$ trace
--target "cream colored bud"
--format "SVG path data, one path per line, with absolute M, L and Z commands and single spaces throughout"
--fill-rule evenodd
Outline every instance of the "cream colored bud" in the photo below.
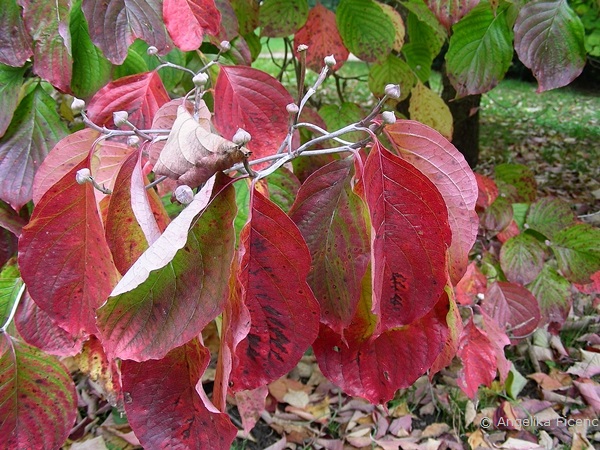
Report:
M 307 50 L 308 48 L 309 47 L 305 44 L 300 44 L 299 46 L 298 44 L 297 51 L 299 52 L 303 52 Z
M 208 81 L 209 77 L 207 73 L 202 72 L 195 75 L 192 80 L 193 82 L 196 87 L 201 87 L 205 86 Z
M 192 189 L 187 185 L 181 185 L 176 188 L 174 193 L 176 200 L 180 203 L 186 205 L 192 202 L 194 198 L 194 194 Z
M 395 123 L 396 121 L 396 117 L 394 112 L 392 111 L 386 111 L 382 113 L 382 118 L 384 123 L 390 125 Z
M 91 175 L 90 169 L 86 168 L 85 168 L 78 170 L 76 174 L 76 182 L 81 185 L 82 185 L 91 181 L 92 180 Z
M 82 111 L 85 107 L 85 101 L 81 99 L 75 97 L 72 102 L 71 104 L 71 108 L 74 113 L 78 113 Z
M 292 116 L 298 113 L 299 109 L 299 108 L 295 103 L 291 103 L 286 106 L 287 113 Z
M 146 52 L 146 54 L 152 56 L 158 54 L 158 50 L 157 47 L 153 46 L 149 46 Z
M 137 136 L 129 136 L 127 140 L 127 145 L 133 147 L 137 147 L 140 141 L 139 137 Z
M 385 94 L 390 98 L 393 99 L 399 99 L 401 94 L 400 86 L 397 84 L 387 84 L 384 89 Z
M 118 111 L 113 113 L 113 121 L 116 127 L 122 127 L 122 126 L 127 124 L 128 120 L 128 113 L 125 111 Z
M 336 64 L 336 60 L 334 56 L 335 55 L 329 55 L 324 58 L 324 64 L 330 68 L 334 67 Z
M 251 136 L 246 130 L 239 128 L 238 129 L 232 139 L 233 143 L 239 146 L 242 146 L 246 144 L 251 140 Z
M 221 51 L 226 52 L 230 50 L 231 49 L 231 45 L 229 41 L 225 40 L 220 43 L 220 47 Z

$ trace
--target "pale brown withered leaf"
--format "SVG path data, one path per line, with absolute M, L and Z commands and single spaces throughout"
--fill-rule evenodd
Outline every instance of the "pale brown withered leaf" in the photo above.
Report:
M 185 108 L 180 106 L 177 111 L 177 116 L 171 132 L 154 168 L 154 172 L 158 175 L 163 175 L 176 180 L 181 184 L 185 184 L 194 187 L 199 185 L 207 180 L 215 173 L 229 168 L 242 160 L 251 153 L 244 147 L 239 147 L 232 142 L 212 132 L 210 128 L 210 122 L 206 119 L 195 120 Z

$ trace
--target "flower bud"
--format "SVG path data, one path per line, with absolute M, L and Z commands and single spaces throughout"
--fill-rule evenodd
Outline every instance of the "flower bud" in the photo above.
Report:
M 180 203 L 186 205 L 192 202 L 194 198 L 194 194 L 192 189 L 187 185 L 181 185 L 176 188 L 174 193 L 176 200 Z
M 78 170 L 76 174 L 76 182 L 81 185 L 82 185 L 91 181 L 92 180 L 90 171 L 87 167 L 82 169 Z
M 220 43 L 220 47 L 221 51 L 226 52 L 230 50 L 231 46 L 230 42 L 226 40 L 225 40 Z
M 292 116 L 293 116 L 298 113 L 299 109 L 299 107 L 294 103 L 289 103 L 286 107 L 286 109 L 289 115 Z
M 399 99 L 401 94 L 400 86 L 397 84 L 387 84 L 385 87 L 384 91 L 387 96 L 392 99 Z
M 128 113 L 125 111 L 118 111 L 113 113 L 113 120 L 116 127 L 121 127 L 127 124 L 128 120 Z
M 395 123 L 396 121 L 396 117 L 394 112 L 392 111 L 386 111 L 382 113 L 383 124 L 384 123 L 390 125 Z
M 81 99 L 75 97 L 72 102 L 71 104 L 71 108 L 74 113 L 78 113 L 82 111 L 85 107 L 85 101 Z
M 149 46 L 146 52 L 148 53 L 146 54 L 152 56 L 157 54 L 158 52 L 158 51 L 157 47 L 153 46 Z
M 201 87 L 205 86 L 208 81 L 209 77 L 207 73 L 202 72 L 195 75 L 192 80 L 193 82 L 196 87 Z
M 300 44 L 299 46 L 298 44 L 297 51 L 299 52 L 303 52 L 307 50 L 308 48 L 309 47 L 305 44 Z
M 247 143 L 251 140 L 251 136 L 246 130 L 239 128 L 238 129 L 232 138 L 232 142 L 237 145 L 241 147 Z
M 325 63 L 327 67 L 331 68 L 335 66 L 336 65 L 336 61 L 334 55 L 329 55 L 324 58 L 324 63 Z
M 127 145 L 133 147 L 137 147 L 140 141 L 140 140 L 138 136 L 129 136 L 127 140 Z

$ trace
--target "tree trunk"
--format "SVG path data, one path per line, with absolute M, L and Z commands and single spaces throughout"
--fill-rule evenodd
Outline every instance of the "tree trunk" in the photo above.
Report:
M 470 166 L 474 168 L 478 162 L 479 156 L 479 110 L 481 95 L 472 95 L 455 100 L 456 93 L 447 76 L 444 68 L 442 71 L 442 79 L 443 85 L 442 98 L 449 107 L 453 117 L 453 136 L 452 143 L 464 156 Z

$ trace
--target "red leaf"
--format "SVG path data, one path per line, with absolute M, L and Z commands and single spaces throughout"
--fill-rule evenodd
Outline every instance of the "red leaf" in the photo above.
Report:
M 444 368 L 451 364 L 457 353 L 460 341 L 460 336 L 463 331 L 463 326 L 462 319 L 457 303 L 451 298 L 449 298 L 449 304 L 450 310 L 446 318 L 449 331 L 443 350 L 434 361 L 429 371 L 429 380 L 431 381 L 434 375 Z
M 462 361 L 463 365 L 457 381 L 459 386 L 468 397 L 473 399 L 477 393 L 478 387 L 482 384 L 490 386 L 496 375 L 496 353 L 486 333 L 479 329 L 474 323 L 472 316 L 464 329 L 460 340 L 460 344 L 457 355 Z
M 481 305 L 484 311 L 492 317 L 495 321 L 508 329 L 509 335 L 512 339 L 521 339 L 526 337 L 536 329 L 541 319 L 541 312 L 536 298 L 523 286 L 507 282 L 495 282 L 488 286 L 484 300 Z
M 265 404 L 266 398 L 269 392 L 267 386 L 262 386 L 253 390 L 236 392 L 235 395 L 236 405 L 240 414 L 243 426 L 244 432 L 248 435 L 252 430 L 260 418 L 261 413 L 265 410 Z
M 82 7 L 85 17 L 89 25 L 89 31 L 91 39 L 95 45 L 101 49 L 104 54 L 113 64 L 118 65 L 122 64 L 127 56 L 127 50 L 136 38 L 140 38 L 158 49 L 161 54 L 166 54 L 171 48 L 171 43 L 163 22 L 162 2 L 158 0 L 139 0 L 135 1 L 125 0 L 83 0 Z
M 82 332 L 91 334 L 96 331 L 95 316 L 96 308 L 104 302 L 117 280 L 118 275 L 104 237 L 104 233 L 96 205 L 93 188 L 89 183 L 78 185 L 74 176 L 78 170 L 90 166 L 87 158 L 74 167 L 43 196 L 35 207 L 29 224 L 25 227 L 19 241 L 19 264 L 22 276 L 34 301 L 60 326 L 76 337 Z
M 51 355 L 62 356 L 72 356 L 80 352 L 83 344 L 83 339 L 80 337 L 75 337 L 57 325 L 46 312 L 41 309 L 31 298 L 26 290 L 20 302 L 14 319 L 16 327 L 20 335 L 27 343 L 36 347 Z
M 496 364 L 500 377 L 500 381 L 504 382 L 511 368 L 512 363 L 507 359 L 504 353 L 504 347 L 511 344 L 510 340 L 501 326 L 483 310 L 482 311 L 483 325 L 492 346 L 496 354 Z
M 364 197 L 369 209 L 371 220 L 371 235 L 373 299 L 373 312 L 379 319 L 378 330 L 383 331 L 391 328 L 408 324 L 422 317 L 431 310 L 442 294 L 447 281 L 446 253 L 451 241 L 451 232 L 448 223 L 448 214 L 443 197 L 429 179 L 411 164 L 391 153 L 376 141 L 366 161 L 362 183 L 357 188 L 364 191 Z
M 154 191 L 145 189 L 146 179 L 141 172 L 141 152 L 137 151 L 131 154 L 124 162 L 116 179 L 114 190 L 111 196 L 106 219 L 106 238 L 117 268 L 123 275 L 152 243 L 157 240 L 166 226 L 168 217 L 160 200 Z M 157 222 L 157 218 L 161 221 L 162 228 Z
M 306 280 L 310 267 L 310 253 L 299 230 L 285 213 L 254 188 L 251 195 L 249 220 L 240 236 L 241 259 L 238 278 L 241 288 L 241 299 L 249 310 L 251 324 L 247 335 L 234 350 L 232 376 L 233 390 L 253 389 L 277 379 L 291 370 L 317 336 L 319 323 L 319 306 Z
M 130 425 L 144 448 L 159 449 L 192 448 L 229 449 L 237 431 L 226 414 L 217 412 L 207 399 L 199 381 L 210 361 L 210 352 L 195 339 L 187 344 L 171 351 L 162 359 L 143 362 L 123 361 L 121 368 L 126 411 Z
M 333 54 L 337 63 L 332 70 L 338 70 L 345 62 L 348 58 L 349 54 L 348 50 L 344 45 L 336 24 L 336 14 L 320 4 L 318 4 L 310 10 L 306 24 L 295 34 L 294 39 L 295 52 L 297 59 L 299 56 L 297 49 L 299 45 L 304 44 L 308 46 L 306 53 L 306 66 L 316 72 L 319 72 L 324 66 L 324 58 Z
M 215 4 L 214 0 L 164 0 L 163 5 L 163 16 L 166 27 L 175 45 L 180 49 L 184 51 L 190 51 L 198 49 L 201 46 L 204 34 L 215 35 L 219 32 L 221 19 L 221 15 Z
M 460 281 L 456 285 L 454 289 L 457 303 L 464 305 L 470 305 L 476 303 L 479 294 L 483 294 L 486 290 L 487 284 L 487 277 L 480 271 L 475 262 L 471 262 L 467 268 L 466 273 Z
M 288 132 L 288 114 L 285 107 L 294 100 L 284 87 L 276 79 L 264 72 L 250 67 L 240 66 L 222 66 L 215 87 L 215 94 L 214 125 L 225 138 L 231 140 L 239 127 L 251 134 L 252 139 L 246 146 L 252 151 L 255 159 L 275 153 Z
M 449 270 L 452 282 L 457 283 L 464 275 L 468 262 L 468 256 L 477 236 L 479 221 L 475 209 L 478 192 L 475 176 L 461 153 L 445 138 L 435 130 L 415 121 L 399 120 L 395 124 L 385 127 L 385 132 L 394 147 L 402 158 L 412 164 L 418 169 L 439 189 L 448 210 L 448 219 L 452 234 L 452 243 L 449 249 Z
M 330 163 L 312 174 L 302 186 L 289 215 L 299 228 L 311 252 L 312 266 L 308 281 L 321 307 L 321 321 L 340 335 L 353 319 L 361 293 L 361 283 L 370 258 L 369 240 L 363 215 L 364 203 L 352 192 L 351 185 L 353 159 L 349 158 Z
M 120 373 L 115 360 L 109 360 L 104 351 L 102 344 L 96 336 L 92 336 L 84 344 L 82 351 L 73 358 L 80 372 L 88 376 L 90 380 L 96 383 L 96 387 L 107 400 L 112 404 L 119 402 L 122 404 L 123 400 L 122 390 L 120 384 Z
M 90 101 L 87 110 L 90 120 L 100 126 L 114 127 L 113 113 L 119 111 L 126 111 L 132 124 L 141 129 L 149 128 L 156 113 L 163 104 L 167 103 L 170 99 L 158 74 L 154 71 L 124 77 L 110 83 L 98 91 Z
M 495 183 L 491 178 L 484 176 L 478 173 L 475 173 L 475 177 L 477 182 L 478 188 L 478 196 L 476 204 L 478 208 L 484 209 L 488 207 L 495 201 L 499 194 L 498 188 Z
M 235 192 L 231 185 L 223 186 L 230 179 L 223 175 L 222 179 L 217 179 L 215 192 L 211 181 L 196 197 L 169 225 L 163 234 L 138 259 L 115 288 L 107 302 L 97 311 L 98 325 L 106 352 L 111 357 L 141 361 L 161 358 L 174 348 L 184 344 L 200 333 L 202 329 L 222 311 L 226 298 L 230 264 L 233 256 L 235 239 L 233 225 L 235 214 Z
M 17 237 L 21 234 L 22 227 L 27 223 L 25 219 L 18 215 L 16 211 L 7 204 L 1 201 L 0 202 L 0 227 L 5 229 Z
M 352 325 L 345 332 L 344 339 L 325 325 L 321 326 L 319 336 L 313 347 L 319 366 L 326 377 L 344 390 L 347 394 L 365 398 L 373 403 L 382 404 L 392 399 L 398 389 L 405 388 L 411 385 L 429 369 L 444 347 L 448 333 L 446 318 L 448 310 L 448 301 L 445 295 L 429 313 L 407 326 L 397 329 L 390 329 L 376 336 L 371 334 L 376 319 L 370 314 L 369 293 L 362 299 Z
M 454 24 L 456 23 L 470 11 L 479 3 L 479 0 L 427 0 L 427 5 L 437 18 L 440 23 L 449 31 Z
M 56 357 L 46 355 L 40 350 L 20 342 L 5 333 L 0 333 L 0 436 L 2 436 L 3 447 L 9 449 L 60 448 L 67 438 L 75 421 L 77 410 L 77 398 L 74 385 L 69 373 Z
M 0 16 L 0 63 L 6 64 L 15 67 L 21 67 L 29 58 L 33 53 L 31 47 L 31 37 L 28 35 L 24 25 L 20 7 L 15 0 L 3 3 L 3 12 Z
M 34 55 L 33 69 L 36 74 L 63 92 L 71 92 L 70 84 L 72 75 L 71 38 L 69 28 L 69 14 L 72 3 L 68 0 L 58 0 L 50 2 L 37 0 L 22 0 L 18 3 L 23 7 L 23 14 L 25 26 L 33 39 L 34 45 L 33 51 Z

